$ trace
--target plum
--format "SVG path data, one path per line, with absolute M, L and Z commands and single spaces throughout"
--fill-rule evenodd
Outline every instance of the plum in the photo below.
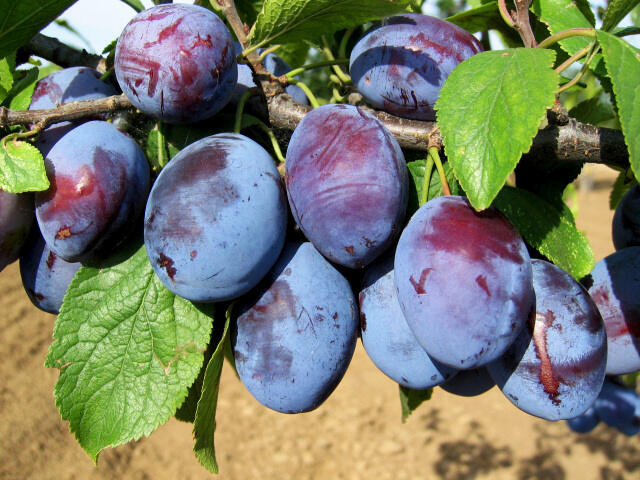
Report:
M 100 74 L 94 69 L 86 67 L 71 67 L 54 72 L 38 81 L 34 91 L 29 109 L 33 110 L 54 108 L 59 105 L 71 102 L 97 99 L 118 94 L 113 86 L 100 80 Z M 52 146 L 65 134 L 80 123 L 65 121 L 48 126 L 40 135 L 35 144 L 45 157 Z
M 230 100 L 237 78 L 237 67 L 233 40 L 227 28 L 217 15 L 204 7 L 186 4 L 163 4 L 144 10 L 131 20 L 119 37 L 116 47 L 114 66 L 118 83 L 125 94 L 137 108 L 147 115 L 169 123 L 191 123 L 208 118 L 216 113 Z
M 238 102 L 240 98 L 245 91 L 250 88 L 257 87 L 253 78 L 253 73 L 249 65 L 238 63 L 238 76 L 236 85 L 233 92 L 232 101 Z M 285 61 L 274 53 L 268 53 L 263 60 L 263 64 L 268 71 L 275 76 L 279 77 L 289 72 L 291 68 Z M 306 95 L 302 89 L 296 85 L 289 85 L 285 87 L 286 93 L 295 101 L 309 106 L 309 101 Z M 239 42 L 235 42 L 235 46 L 236 56 L 242 52 L 242 47 Z M 258 51 L 262 53 L 262 48 Z
M 393 252 L 384 255 L 365 270 L 363 284 L 359 297 L 362 343 L 369 357 L 382 372 L 401 385 L 413 389 L 426 389 L 446 381 L 458 371 L 432 360 L 418 343 L 408 326 L 398 302 L 393 276 Z
M 350 56 L 350 73 L 354 84 L 365 99 L 376 108 L 381 109 L 395 115 L 420 120 L 435 120 L 434 106 L 445 80 L 457 65 L 466 59 L 482 51 L 482 47 L 477 39 L 461 28 L 447 21 L 426 15 L 409 13 L 390 17 L 384 20 L 382 25 L 368 32 L 354 47 Z
M 396 249 L 394 268 L 398 298 L 408 324 L 418 341 L 432 358 L 457 369 L 470 369 L 485 365 L 499 357 L 511 344 L 525 324 L 534 304 L 531 264 L 526 245 L 516 230 L 500 212 L 493 207 L 478 213 L 471 207 L 467 199 L 459 196 L 444 196 L 430 200 L 415 213 L 402 233 Z
M 27 239 L 28 235 L 33 223 L 34 217 L 34 204 L 33 195 L 29 193 L 14 194 L 6 192 L 0 189 L 0 272 L 8 265 L 18 259 L 20 250 Z
M 66 291 L 75 274 L 83 264 L 76 262 L 68 262 L 59 257 L 48 247 L 38 229 L 34 228 L 29 240 L 20 255 L 20 273 L 24 288 L 31 302 L 38 308 L 49 313 L 58 314 Z
M 640 433 L 640 397 L 634 389 L 618 384 L 608 378 L 604 384 L 601 392 L 594 404 L 595 411 L 600 419 L 609 426 L 613 427 L 628 436 L 632 436 Z
M 48 190 L 36 193 L 36 218 L 44 239 L 54 253 L 68 262 L 90 262 L 106 255 L 124 240 L 128 232 L 132 230 L 131 223 L 139 217 L 144 207 L 149 188 L 150 178 L 149 166 L 143 152 L 133 139 L 108 122 L 95 120 L 78 126 L 62 137 L 53 147 L 45 159 L 49 179 L 51 184 Z
M 579 433 L 589 433 L 600 423 L 600 419 L 594 407 L 591 407 L 582 414 L 573 418 L 567 420 L 567 424 L 574 432 Z
M 622 198 L 615 211 L 612 223 L 612 238 L 615 249 L 620 250 L 627 247 L 634 246 L 640 246 L 640 185 L 636 184 Z
M 593 404 L 601 390 L 605 377 L 607 349 L 605 328 L 600 313 L 586 290 L 565 271 L 547 261 L 534 259 L 532 263 L 534 288 L 536 297 L 536 309 L 528 324 L 513 344 L 501 358 L 487 366 L 488 371 L 505 396 L 518 408 L 533 415 L 549 420 L 569 419 L 581 415 Z
M 168 289 L 180 296 L 197 302 L 214 302 L 233 299 L 245 293 L 255 286 L 274 264 L 284 244 L 287 218 L 287 210 L 283 184 L 272 158 L 260 145 L 243 135 L 230 133 L 213 135 L 197 141 L 180 151 L 160 173 L 151 191 L 145 213 L 144 237 L 148 255 L 157 275 Z
M 286 171 L 287 194 L 294 219 L 304 234 L 325 257 L 338 264 L 352 268 L 362 268 L 374 260 L 395 240 L 403 222 L 408 198 L 408 174 L 403 154 L 396 140 L 376 117 L 354 106 L 331 104 L 319 107 L 306 114 L 293 133 L 287 150 Z
M 480 395 L 488 391 L 496 385 L 494 381 L 489 374 L 486 367 L 480 367 L 475 369 L 465 370 L 461 370 L 452 378 L 441 384 L 440 387 L 447 392 L 458 396 L 471 397 Z
M 351 360 L 357 340 L 358 316 L 356 301 L 347 280 L 309 243 L 288 243 L 277 262 L 258 288 L 237 303 L 233 310 L 231 341 L 237 372 L 243 384 L 260 403 L 281 413 L 300 413 L 317 408 L 334 390 L 342 378 Z
M 604 321 L 607 334 L 608 351 L 607 358 L 607 374 L 614 375 L 631 373 L 640 370 L 640 246 L 635 246 L 622 249 L 606 257 L 598 262 L 592 271 L 583 281 L 600 312 Z

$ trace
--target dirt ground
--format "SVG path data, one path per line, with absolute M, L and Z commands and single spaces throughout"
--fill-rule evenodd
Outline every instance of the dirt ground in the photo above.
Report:
M 483 479 L 606 480 L 640 478 L 640 443 L 638 438 L 627 438 L 602 425 L 589 435 L 573 435 L 564 422 L 548 423 L 521 412 L 510 404 L 496 388 L 477 398 L 460 398 L 437 389 L 430 402 L 420 407 L 404 426 L 401 422 L 397 386 L 376 370 L 359 344 L 346 376 L 332 396 L 315 412 L 293 416 L 272 412 L 255 402 L 228 367 L 223 372 L 217 419 L 216 445 L 221 479 L 297 479 Z M 147 439 L 102 452 L 97 468 L 79 446 L 59 416 L 52 397 L 58 371 L 43 368 L 55 318 L 32 307 L 22 289 L 16 263 L 0 275 L 0 358 L 4 359 L 0 375 L 0 479 L 203 479 L 212 477 L 194 460 L 190 425 L 171 420 Z M 591 167 L 593 190 L 578 192 L 578 226 L 586 231 L 598 260 L 613 251 L 610 234 L 609 188 L 615 176 L 611 169 Z

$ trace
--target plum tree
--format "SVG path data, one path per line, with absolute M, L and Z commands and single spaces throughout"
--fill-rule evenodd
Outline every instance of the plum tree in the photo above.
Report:
M 220 18 L 207 9 L 195 5 L 169 4 L 154 7 L 139 13 L 125 28 L 118 40 L 114 63 L 117 79 L 123 91 L 136 107 L 149 115 L 170 123 L 190 123 L 210 117 L 221 109 L 230 99 L 237 77 L 237 69 L 232 36 Z
M 299 413 L 317 408 L 334 390 L 343 376 L 351 360 L 356 344 L 358 329 L 357 305 L 349 283 L 309 242 L 299 244 L 288 244 L 261 286 L 238 304 L 232 329 L 231 341 L 237 372 L 244 385 L 259 402 L 270 408 L 283 413 Z
M 596 400 L 604 382 L 606 365 L 607 340 L 602 318 L 595 304 L 585 289 L 568 274 L 558 267 L 543 260 L 533 259 L 533 283 L 536 297 L 535 309 L 528 324 L 502 357 L 487 366 L 488 371 L 505 396 L 517 407 L 533 415 L 550 420 L 567 419 L 583 414 Z
M 168 289 L 181 296 L 194 301 L 207 302 L 230 300 L 245 293 L 255 286 L 274 264 L 284 244 L 287 218 L 286 200 L 281 179 L 272 158 L 267 151 L 254 141 L 240 134 L 218 134 L 197 141 L 181 151 L 162 171 L 153 186 L 146 206 L 144 236 L 148 255 L 156 273 Z
M 38 224 L 46 243 L 56 255 L 69 262 L 88 261 L 106 255 L 123 241 L 131 226 L 143 211 L 149 188 L 150 178 L 149 165 L 140 147 L 131 137 L 117 129 L 110 123 L 96 120 L 85 123 L 68 132 L 53 146 L 46 157 L 50 188 L 35 195 L 35 211 Z
M 294 131 L 287 150 L 286 177 L 287 194 L 294 219 L 306 236 L 322 254 L 332 261 L 351 268 L 362 268 L 379 256 L 397 237 L 405 214 L 408 195 L 408 177 L 403 153 L 393 136 L 374 116 L 354 106 L 339 104 L 321 106 L 308 113 Z
M 351 52 L 350 61 L 350 73 L 354 83 L 365 99 L 375 107 L 399 116 L 422 120 L 435 120 L 434 106 L 442 86 L 448 76 L 458 64 L 475 54 L 483 51 L 481 44 L 475 37 L 456 25 L 438 18 L 421 14 L 404 14 L 386 18 L 380 26 L 373 29 L 360 39 Z
M 395 281 L 399 301 L 408 324 L 422 347 L 436 360 L 457 369 L 470 369 L 485 365 L 501 356 L 514 340 L 524 325 L 534 305 L 531 264 L 525 243 L 517 231 L 500 212 L 493 208 L 477 213 L 464 197 L 444 196 L 429 201 L 415 213 L 402 233 L 398 242 L 394 263 Z

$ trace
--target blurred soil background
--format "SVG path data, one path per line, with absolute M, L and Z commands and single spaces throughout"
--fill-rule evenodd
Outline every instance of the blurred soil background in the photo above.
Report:
M 602 424 L 588 435 L 573 434 L 564 422 L 548 423 L 516 410 L 496 388 L 476 398 L 459 398 L 436 388 L 432 400 L 419 408 L 404 425 L 400 420 L 400 407 L 397 386 L 376 370 L 359 343 L 352 364 L 334 394 L 315 412 L 293 416 L 275 413 L 257 404 L 226 365 L 223 372 L 217 416 L 216 449 L 222 480 L 351 479 L 440 479 L 449 480 L 478 479 L 611 480 L 640 478 L 640 438 L 627 438 Z M 191 425 L 172 420 L 158 429 L 152 437 L 102 452 L 96 468 L 60 418 L 52 395 L 58 371 L 43 368 L 55 318 L 32 307 L 22 288 L 16 263 L 0 273 L 0 357 L 3 361 L 0 376 L 0 479 L 196 479 L 215 478 L 199 466 L 192 452 Z M 613 251 L 610 230 L 612 214 L 608 207 L 608 196 L 616 173 L 605 167 L 588 166 L 576 195 L 579 228 L 587 232 L 597 261 Z

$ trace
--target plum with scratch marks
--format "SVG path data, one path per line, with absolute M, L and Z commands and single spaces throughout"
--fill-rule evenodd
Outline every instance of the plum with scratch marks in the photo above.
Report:
M 315 409 L 331 394 L 342 378 L 351 360 L 356 344 L 358 329 L 358 311 L 356 301 L 348 281 L 309 243 L 288 243 L 277 262 L 258 288 L 239 301 L 233 309 L 231 340 L 237 372 L 243 384 L 260 403 L 281 413 L 299 413 Z
M 220 110 L 230 99 L 237 80 L 237 66 L 233 41 L 230 33 L 218 16 L 208 9 L 196 5 L 180 4 L 166 4 L 153 7 L 140 13 L 126 26 L 117 42 L 114 65 L 117 80 L 124 93 L 136 107 L 146 114 L 169 123 L 190 123 L 209 118 Z

